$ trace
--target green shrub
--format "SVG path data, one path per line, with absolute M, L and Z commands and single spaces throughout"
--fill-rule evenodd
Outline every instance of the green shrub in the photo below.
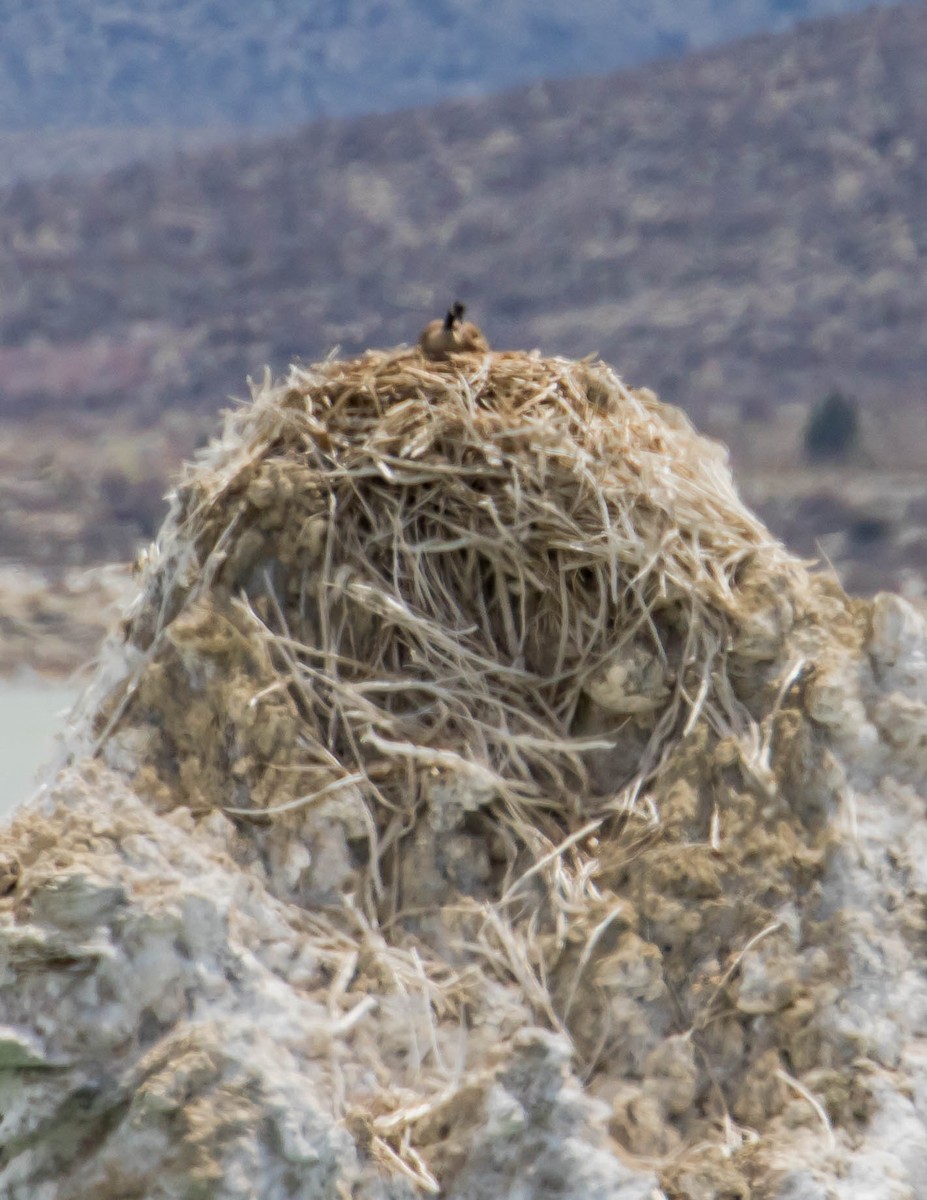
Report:
M 806 424 L 803 437 L 805 456 L 811 462 L 847 460 L 859 447 L 859 424 L 858 407 L 856 401 L 835 390 L 826 396 L 813 407 Z

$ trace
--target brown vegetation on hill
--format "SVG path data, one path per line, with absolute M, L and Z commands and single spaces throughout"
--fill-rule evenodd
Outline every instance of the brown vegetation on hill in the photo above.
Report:
M 505 95 L 401 114 L 311 125 L 298 134 L 177 159 L 172 167 L 130 166 L 94 182 L 20 185 L 0 201 L 0 342 L 7 350 L 0 372 L 5 414 L 63 404 L 145 407 L 150 414 L 173 402 L 210 404 L 266 362 L 281 370 L 290 358 L 407 339 L 457 290 L 471 302 L 496 344 L 541 344 L 545 350 L 603 353 L 632 380 L 643 379 L 699 417 L 720 387 L 730 402 L 811 402 L 832 386 L 850 386 L 864 403 L 919 398 L 925 371 L 923 259 L 927 248 L 927 97 L 921 68 L 927 44 L 927 10 L 919 5 L 871 11 L 626 74 L 543 85 Z M 111 357 L 147 338 L 164 352 L 136 373 L 146 384 L 139 398 L 121 375 L 115 388 L 82 376 L 65 389 L 51 377 L 22 383 L 15 359 L 39 339 L 61 349 L 92 343 Z
M 927 566 L 927 539 L 922 534 L 927 301 L 927 95 L 921 66 L 927 47 L 927 8 L 918 5 L 876 10 L 618 76 L 541 85 L 497 97 L 388 116 L 311 125 L 299 133 L 178 158 L 169 167 L 140 163 L 96 180 L 21 184 L 0 194 L 0 404 L 7 445 L 26 444 L 3 484 L 0 557 L 42 557 L 29 542 L 28 494 L 37 486 L 71 532 L 71 562 L 123 556 L 155 526 L 165 475 L 209 423 L 216 399 L 240 390 L 241 377 L 343 348 L 410 340 L 459 293 L 496 346 L 537 344 L 546 351 L 603 352 L 630 383 L 644 379 L 730 445 L 748 495 L 801 552 L 832 555 L 851 587 L 898 586 L 905 571 Z M 801 430 L 805 411 L 836 386 L 861 404 L 863 456 L 850 467 L 854 481 L 865 470 L 868 495 L 852 495 L 846 474 L 802 475 Z M 169 410 L 176 439 L 159 443 L 147 465 L 112 463 L 112 447 L 144 440 Z M 41 446 L 73 481 L 73 488 L 21 482 Z M 40 532 L 43 547 L 63 546 L 54 521 Z M 830 521 L 837 508 L 848 515 L 836 531 Z

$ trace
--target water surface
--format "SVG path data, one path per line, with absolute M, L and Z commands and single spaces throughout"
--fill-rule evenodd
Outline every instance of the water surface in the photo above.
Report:
M 66 684 L 45 684 L 39 681 L 14 680 L 0 680 L 0 821 L 4 821 L 20 803 L 35 790 L 37 774 L 53 755 L 56 735 L 64 728 L 65 717 L 76 696 L 75 686 Z

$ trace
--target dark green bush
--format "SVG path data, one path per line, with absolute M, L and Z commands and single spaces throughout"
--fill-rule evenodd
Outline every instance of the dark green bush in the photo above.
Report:
M 806 424 L 803 437 L 805 456 L 810 462 L 835 461 L 845 460 L 858 450 L 860 437 L 858 407 L 856 401 L 835 390 L 827 395 L 813 407 Z

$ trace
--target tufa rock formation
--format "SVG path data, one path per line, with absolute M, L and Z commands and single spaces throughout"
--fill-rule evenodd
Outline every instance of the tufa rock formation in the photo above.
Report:
M 861 603 L 790 555 L 738 501 L 721 451 L 645 390 L 631 391 L 602 363 L 480 353 L 440 362 L 403 350 L 293 371 L 280 387 L 265 381 L 179 482 L 168 519 L 142 567 L 140 588 L 73 723 L 69 761 L 3 834 L 0 846 L 0 1195 L 11 1200 L 170 1198 L 388 1200 L 422 1195 L 529 1200 L 761 1197 L 795 1200 L 927 1196 L 927 980 L 924 963 L 927 886 L 927 620 L 896 596 Z

